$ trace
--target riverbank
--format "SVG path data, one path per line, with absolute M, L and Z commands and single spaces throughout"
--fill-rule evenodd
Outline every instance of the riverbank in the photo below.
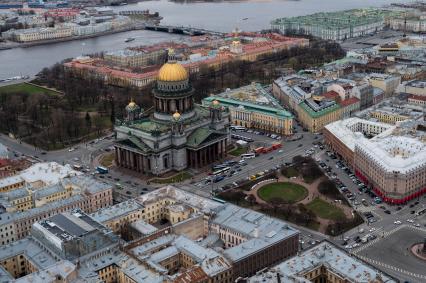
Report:
M 31 42 L 25 43 L 11 42 L 6 46 L 2 46 L 6 43 L 0 43 L 0 50 L 6 50 L 16 48 L 26 48 L 35 46 L 52 44 L 57 43 L 79 40 L 94 38 L 103 36 L 108 35 L 135 30 L 145 30 L 145 25 L 133 25 L 125 28 L 107 31 L 101 32 L 94 34 L 85 35 L 79 36 L 74 36 L 54 39 L 38 41 Z

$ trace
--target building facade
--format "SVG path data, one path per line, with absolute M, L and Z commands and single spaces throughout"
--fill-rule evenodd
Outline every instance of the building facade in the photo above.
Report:
M 390 13 L 379 9 L 355 9 L 338 12 L 316 13 L 311 15 L 287 18 L 274 19 L 271 23 L 271 27 L 273 30 L 277 30 L 284 34 L 300 33 L 330 40 L 341 41 L 351 38 L 372 34 L 383 29 L 385 25 L 385 17 L 389 16 Z
M 326 125 L 324 132 L 325 143 L 332 149 L 354 169 L 356 175 L 372 190 L 387 203 L 401 204 L 416 198 L 426 193 L 426 137 L 424 121 L 407 120 L 392 125 L 355 118 L 351 118 Z
M 105 207 L 112 205 L 112 186 L 106 184 L 87 176 L 75 176 L 62 179 L 59 184 L 50 186 L 32 191 L 25 188 L 6 193 L 7 199 L 3 194 L 1 197 L 0 206 L 4 212 L 0 214 L 0 235 L 2 244 L 6 244 L 23 238 L 27 236 L 33 224 L 55 214 L 78 208 L 88 213 L 93 212 Z M 15 193 L 16 197 L 9 196 L 11 193 Z
M 259 84 L 251 84 L 251 85 L 239 88 L 234 90 L 230 90 L 220 94 L 211 96 L 203 99 L 202 104 L 210 107 L 214 101 L 218 101 L 222 105 L 228 109 L 230 114 L 232 124 L 249 128 L 258 129 L 263 131 L 275 133 L 288 136 L 292 134 L 293 124 L 293 116 L 287 110 L 283 108 L 275 98 L 270 94 L 268 90 Z

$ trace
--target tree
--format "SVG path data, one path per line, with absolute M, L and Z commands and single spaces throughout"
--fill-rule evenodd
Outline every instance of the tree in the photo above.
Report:
M 89 113 L 90 112 L 86 112 L 85 120 L 86 124 L 86 127 L 89 131 L 91 128 L 91 117 Z
M 289 59 L 288 62 L 289 66 L 294 69 L 297 69 L 298 63 L 298 59 L 295 57 L 293 57 Z

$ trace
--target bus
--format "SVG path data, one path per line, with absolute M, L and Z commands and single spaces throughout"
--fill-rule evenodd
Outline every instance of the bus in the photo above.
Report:
M 253 142 L 254 140 L 252 138 L 239 135 L 235 134 L 231 134 L 231 138 L 233 139 L 242 140 L 248 142 Z
M 239 132 L 246 131 L 246 128 L 241 126 L 230 126 L 230 130 Z
M 260 154 L 265 152 L 265 148 L 263 147 L 259 147 L 254 150 L 256 154 Z
M 276 143 L 272 145 L 272 149 L 275 149 L 273 150 L 278 149 L 282 147 L 282 144 L 280 143 Z
M 225 173 L 231 169 L 230 167 L 224 167 L 226 168 L 219 169 L 213 172 L 213 175 L 220 175 L 224 173 Z
M 246 153 L 248 154 L 243 154 L 241 155 L 241 159 L 248 159 L 255 158 L 255 153 Z
M 108 173 L 108 169 L 105 167 L 101 166 L 97 166 L 96 169 L 100 174 L 106 174 Z

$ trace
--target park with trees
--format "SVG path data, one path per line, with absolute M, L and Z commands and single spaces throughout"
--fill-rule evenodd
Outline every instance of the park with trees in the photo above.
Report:
M 247 207 L 296 224 L 334 236 L 338 235 L 362 223 L 362 218 L 351 207 L 344 199 L 340 192 L 336 187 L 334 183 L 327 178 L 311 157 L 295 156 L 290 165 L 285 166 L 271 174 L 261 180 L 252 181 L 249 185 L 240 186 L 222 191 L 216 197 L 236 204 L 242 206 Z

